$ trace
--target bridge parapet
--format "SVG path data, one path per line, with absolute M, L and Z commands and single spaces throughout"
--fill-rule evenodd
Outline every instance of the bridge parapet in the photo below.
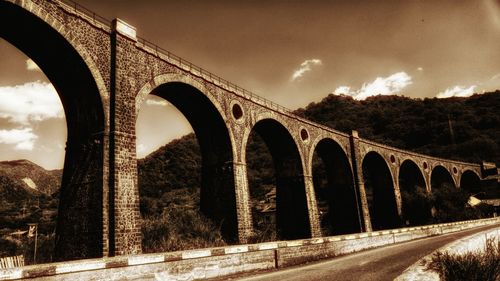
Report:
M 92 25 L 109 33 L 111 32 L 111 28 L 112 22 L 109 20 L 103 17 L 73 1 L 69 0 L 55 0 L 54 2 L 61 7 L 67 12 L 71 14 L 75 15 L 85 20 Z
M 407 155 L 424 159 L 439 162 L 443 162 L 450 163 L 458 165 L 480 168 L 481 166 L 480 164 L 476 163 L 463 162 L 463 161 L 449 159 L 441 158 L 410 151 L 394 147 L 366 139 L 360 138 L 360 142 L 361 142 L 367 145 L 373 146 L 384 149 L 389 151 L 398 153 L 402 155 Z

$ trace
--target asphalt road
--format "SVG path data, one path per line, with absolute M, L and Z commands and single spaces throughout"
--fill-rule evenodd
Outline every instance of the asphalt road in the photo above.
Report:
M 398 276 L 407 268 L 423 257 L 431 253 L 437 249 L 453 241 L 472 234 L 492 228 L 499 227 L 499 224 L 491 226 L 481 227 L 470 230 L 417 240 L 365 251 L 303 266 L 294 267 L 253 276 L 238 278 L 230 278 L 230 280 L 287 280 L 294 281 L 305 280 L 309 281 L 318 280 L 361 281 L 374 280 L 378 281 L 385 280 L 392 280 Z

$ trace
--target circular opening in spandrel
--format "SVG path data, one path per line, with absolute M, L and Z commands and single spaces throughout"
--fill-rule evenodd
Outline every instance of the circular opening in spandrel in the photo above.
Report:
M 243 115 L 243 111 L 240 105 L 238 104 L 234 104 L 232 107 L 232 111 L 233 117 L 237 120 L 241 119 Z
M 390 158 L 391 163 L 395 163 L 396 161 L 396 159 L 394 155 L 391 155 Z
M 301 129 L 300 134 L 302 140 L 305 141 L 309 139 L 309 135 L 306 129 Z

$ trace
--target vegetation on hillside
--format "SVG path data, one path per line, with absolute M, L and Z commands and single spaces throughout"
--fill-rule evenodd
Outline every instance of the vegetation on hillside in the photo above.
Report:
M 297 110 L 297 114 L 306 118 L 344 132 L 358 131 L 361 137 L 400 148 L 435 156 L 471 162 L 479 162 L 483 160 L 494 162 L 500 167 L 500 90 L 495 92 L 472 96 L 468 98 L 453 98 L 439 99 L 435 98 L 415 99 L 399 96 L 375 96 L 361 102 L 347 96 L 341 96 L 329 95 L 320 102 L 309 104 L 306 108 Z

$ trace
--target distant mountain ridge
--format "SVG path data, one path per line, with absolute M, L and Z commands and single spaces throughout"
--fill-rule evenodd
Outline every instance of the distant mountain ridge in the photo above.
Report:
M 295 113 L 310 120 L 347 133 L 357 130 L 362 138 L 367 139 L 403 149 L 438 157 L 478 163 L 484 160 L 495 163 L 500 167 L 500 89 L 493 92 L 475 95 L 465 98 L 452 97 L 440 99 L 436 98 L 414 99 L 402 96 L 374 96 L 362 101 L 355 100 L 348 96 L 338 96 L 331 94 L 319 102 L 310 104 L 306 107 L 296 110 Z
M 32 193 L 42 193 L 48 195 L 58 191 L 60 187 L 61 178 L 62 174 L 62 170 L 53 170 L 49 171 L 30 161 L 23 159 L 24 160 L 4 161 L 0 162 L 0 176 L 8 178 L 9 183 L 11 187 L 22 188 Z M 5 187 L 6 183 L 3 183 L 0 187 Z

